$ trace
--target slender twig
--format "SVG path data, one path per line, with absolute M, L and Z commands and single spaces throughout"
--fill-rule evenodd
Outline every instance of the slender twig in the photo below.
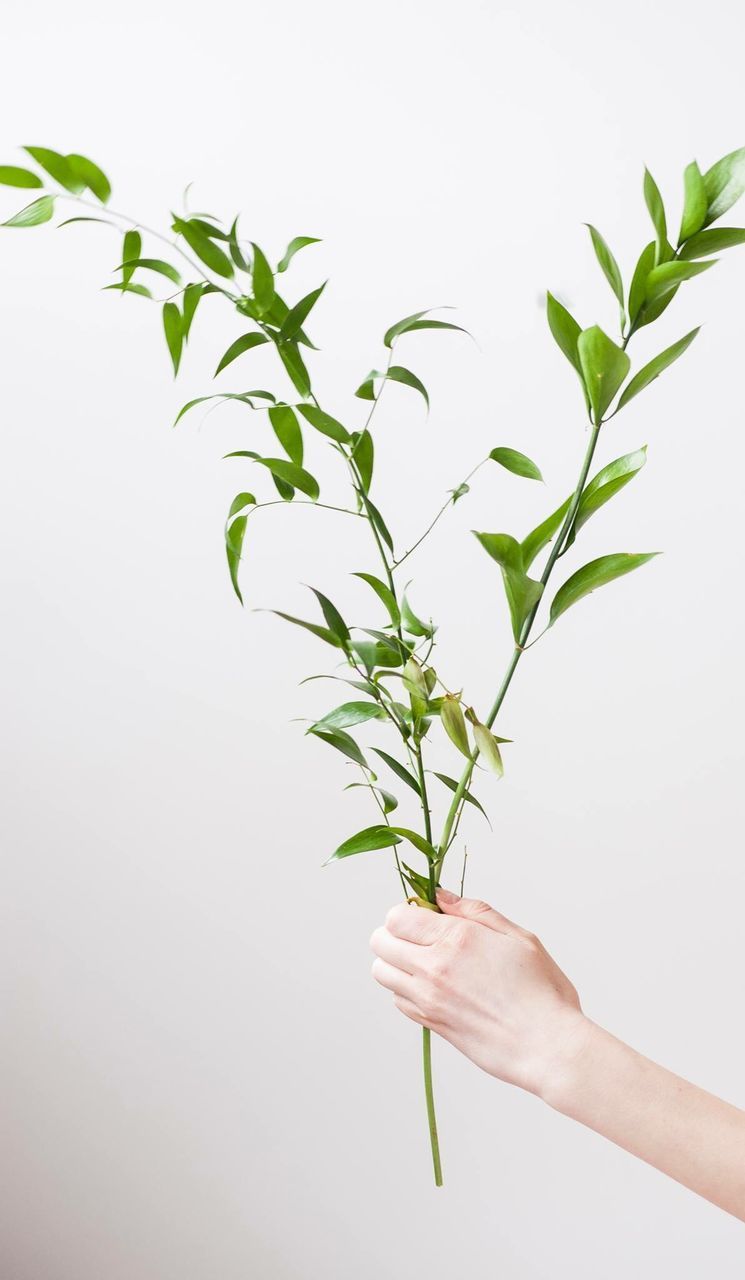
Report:
M 441 518 L 456 501 L 455 497 L 451 494 L 424 531 L 401 557 L 393 561 L 392 568 L 394 572 L 417 549 L 433 530 Z M 483 459 L 469 473 L 459 487 L 468 482 L 484 464 L 487 459 Z

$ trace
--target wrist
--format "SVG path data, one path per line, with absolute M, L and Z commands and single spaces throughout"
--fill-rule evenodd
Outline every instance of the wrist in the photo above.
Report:
M 582 1087 L 582 1079 L 597 1040 L 603 1034 L 602 1029 L 585 1016 L 581 1009 L 566 1009 L 561 1020 L 555 1028 L 537 1080 L 537 1087 L 534 1091 L 544 1102 L 555 1110 L 566 1113 L 571 1111 L 577 1094 Z

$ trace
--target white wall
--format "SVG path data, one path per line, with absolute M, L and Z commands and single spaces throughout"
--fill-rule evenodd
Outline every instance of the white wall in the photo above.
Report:
M 337 841 L 372 819 L 342 763 L 291 720 L 332 706 L 329 686 L 296 684 L 327 661 L 320 645 L 269 616 L 240 611 L 228 588 L 220 534 L 226 504 L 251 473 L 219 456 L 266 438 L 242 411 L 169 425 L 180 403 L 209 389 L 213 363 L 237 328 L 206 301 L 182 377 L 172 386 L 157 315 L 146 303 L 98 291 L 118 259 L 105 227 L 1 234 L 3 733 L 1 1196 L 3 1280 L 291 1280 L 495 1274 L 512 1279 L 740 1276 L 741 1226 L 660 1176 L 436 1045 L 437 1087 L 447 1188 L 432 1191 L 419 1076 L 419 1036 L 369 978 L 368 934 L 398 895 L 386 853 L 319 870 Z M 648 162 L 677 212 L 682 168 L 695 155 L 703 166 L 744 142 L 741 9 L 728 2 L 586 5 L 382 2 L 366 11 L 342 3 L 50 5 L 5 15 L 2 163 L 25 141 L 92 154 L 114 177 L 115 206 L 161 226 L 190 179 L 196 204 L 226 215 L 245 209 L 245 231 L 275 253 L 297 232 L 323 236 L 294 272 L 296 295 L 331 276 L 312 331 L 324 350 L 312 363 L 325 402 L 353 425 L 362 411 L 350 392 L 380 357 L 383 328 L 412 309 L 450 302 L 478 339 L 417 334 L 404 353 L 434 396 L 429 422 L 413 393 L 393 388 L 380 412 L 379 494 L 405 544 L 474 461 L 496 443 L 520 447 L 543 465 L 548 491 L 489 471 L 413 565 L 415 599 L 441 622 L 439 665 L 484 708 L 510 649 L 496 571 L 469 536 L 471 526 L 523 532 L 568 490 L 584 444 L 577 385 L 548 336 L 539 297 L 549 285 L 588 323 L 614 324 L 614 306 L 580 223 L 598 223 L 627 270 L 648 232 L 640 175 Z M 504 783 L 480 787 L 495 815 L 495 835 L 469 817 L 470 888 L 539 933 L 578 986 L 589 1014 L 651 1056 L 745 1106 L 742 994 L 742 378 L 744 258 L 735 249 L 638 341 L 637 362 L 702 320 L 706 327 L 686 359 L 607 429 L 605 460 L 648 441 L 649 468 L 582 536 L 585 558 L 615 549 L 666 551 L 650 568 L 579 607 L 526 658 L 501 722 L 513 746 Z M 322 587 L 357 617 L 368 599 L 347 573 L 375 565 L 360 531 L 303 508 L 257 515 L 243 575 L 248 605 L 308 610 L 303 580 Z

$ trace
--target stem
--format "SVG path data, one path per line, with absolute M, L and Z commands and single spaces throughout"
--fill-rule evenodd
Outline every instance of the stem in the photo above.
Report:
M 426 1104 L 434 1173 L 435 1187 L 441 1187 L 443 1183 L 432 1081 L 431 1058 L 431 1033 L 429 1027 L 424 1027 L 422 1035 L 423 1059 Z
M 437 513 L 425 530 L 401 557 L 393 561 L 392 569 L 395 570 L 416 550 L 432 531 L 445 513 L 454 503 L 455 500 L 451 495 Z M 462 484 L 466 484 L 484 464 L 487 459 L 482 459 L 465 478 Z

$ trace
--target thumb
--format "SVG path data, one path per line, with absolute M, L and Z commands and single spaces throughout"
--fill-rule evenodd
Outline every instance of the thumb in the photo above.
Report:
M 507 933 L 515 932 L 517 928 L 511 921 L 482 900 L 463 898 L 447 890 L 437 889 L 437 903 L 442 913 L 451 916 L 455 916 L 476 922 L 498 932 Z

